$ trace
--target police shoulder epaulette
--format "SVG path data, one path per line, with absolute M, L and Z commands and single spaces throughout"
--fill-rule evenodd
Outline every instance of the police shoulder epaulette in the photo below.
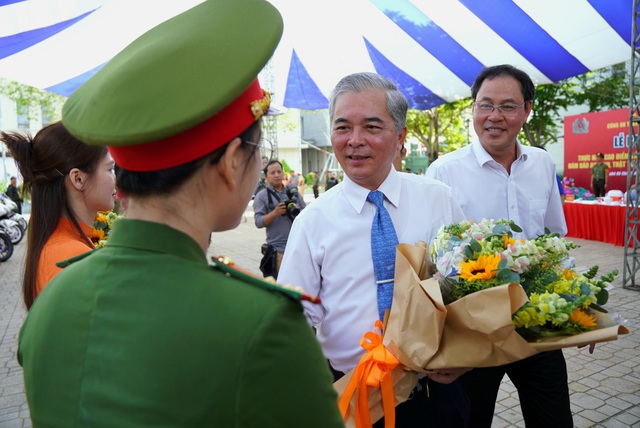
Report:
M 57 267 L 64 268 L 76 262 L 85 258 L 91 254 L 98 250 L 99 249 L 95 249 L 88 251 L 79 255 L 57 262 L 56 265 Z
M 240 278 L 250 283 L 269 289 L 281 292 L 287 296 L 292 298 L 297 301 L 308 301 L 317 304 L 321 303 L 320 297 L 310 295 L 305 293 L 299 288 L 295 288 L 289 284 L 285 285 L 278 284 L 272 277 L 266 278 L 259 277 L 250 272 L 235 265 L 232 260 L 226 257 L 212 257 L 212 268 L 221 270 L 225 275 Z

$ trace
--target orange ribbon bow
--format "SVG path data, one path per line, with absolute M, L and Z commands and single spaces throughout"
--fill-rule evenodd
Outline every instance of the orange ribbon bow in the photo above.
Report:
M 357 393 L 355 408 L 355 422 L 357 428 L 372 427 L 368 401 L 369 396 L 367 387 L 380 388 L 385 421 L 385 428 L 391 428 L 395 426 L 395 396 L 391 374 L 392 370 L 400 364 L 398 360 L 383 344 L 382 339 L 383 325 L 381 321 L 377 320 L 374 327 L 381 333 L 373 331 L 365 333 L 360 342 L 361 346 L 367 351 L 360 360 L 339 402 L 339 407 L 345 422 L 352 396 Z

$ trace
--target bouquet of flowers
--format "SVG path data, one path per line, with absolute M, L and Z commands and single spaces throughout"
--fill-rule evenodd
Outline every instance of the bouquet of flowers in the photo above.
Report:
M 590 330 L 597 326 L 595 311 L 605 313 L 603 306 L 608 300 L 607 288 L 617 273 L 615 270 L 596 280 L 598 265 L 583 273 L 579 273 L 569 266 L 569 250 L 578 246 L 548 231 L 543 235 L 527 240 L 513 238 L 513 232 L 521 232 L 520 228 L 512 222 L 504 220 L 485 220 L 478 223 L 467 221 L 441 227 L 429 250 L 436 263 L 436 277 L 439 281 L 445 302 L 452 302 L 472 293 L 506 283 L 520 283 L 530 300 L 513 315 L 513 322 L 519 334 L 530 341 L 547 336 L 570 335 Z
M 512 222 L 501 220 L 484 220 L 479 223 L 467 221 L 442 227 L 428 249 L 420 243 L 413 245 L 403 243 L 397 246 L 393 298 L 391 309 L 382 329 L 366 333 L 361 342 L 366 351 L 356 368 L 333 385 L 341 396 L 340 407 L 348 426 L 359 421 L 374 422 L 384 415 L 385 420 L 393 420 L 394 406 L 406 400 L 416 383 L 419 374 L 450 367 L 493 367 L 517 361 L 543 351 L 618 339 L 617 334 L 629 332 L 602 312 L 608 296 L 607 288 L 617 272 L 612 272 L 596 280 L 597 265 L 581 274 L 570 267 L 569 250 L 577 246 L 550 232 L 531 240 L 517 239 L 513 236 L 522 230 Z
M 104 246 L 111 231 L 113 223 L 124 216 L 119 215 L 112 211 L 107 211 L 105 212 L 99 212 L 96 217 L 92 226 L 92 231 L 91 240 L 94 244 L 96 248 L 100 248 Z

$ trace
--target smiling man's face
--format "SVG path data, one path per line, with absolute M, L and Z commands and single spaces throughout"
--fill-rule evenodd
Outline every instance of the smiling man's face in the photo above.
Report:
M 483 113 L 474 107 L 473 116 L 474 129 L 482 145 L 488 153 L 495 157 L 503 155 L 505 151 L 515 150 L 517 135 L 526 121 L 531 111 L 531 102 L 526 102 L 523 108 L 518 109 L 511 115 L 504 115 L 495 107 L 491 113 Z M 476 103 L 487 103 L 496 105 L 510 104 L 521 105 L 525 102 L 520 84 L 516 79 L 510 76 L 498 76 L 492 79 L 485 79 L 477 93 Z
M 346 92 L 341 94 L 336 98 L 333 118 L 331 125 L 331 140 L 335 155 L 347 176 L 353 181 L 361 186 L 371 190 L 376 190 L 386 178 L 392 166 L 392 162 L 400 145 L 404 143 L 406 128 L 397 136 L 393 119 L 387 111 L 386 93 L 382 90 L 369 90 L 361 92 Z

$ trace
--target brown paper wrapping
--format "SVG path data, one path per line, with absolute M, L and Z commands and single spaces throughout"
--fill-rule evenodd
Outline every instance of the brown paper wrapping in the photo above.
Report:
M 454 367 L 487 367 L 507 364 L 533 355 L 538 352 L 517 333 L 512 322 L 512 315 L 528 300 L 526 294 L 519 284 L 506 284 L 500 286 L 480 291 L 447 305 L 447 316 L 439 347 L 434 356 L 425 363 L 425 369 L 438 369 Z
M 569 336 L 545 337 L 529 343 L 536 351 L 541 352 L 571 347 L 583 346 L 595 343 L 599 343 L 608 341 L 617 340 L 619 334 L 628 334 L 629 330 L 625 327 L 615 323 L 608 314 L 599 312 L 589 313 L 597 319 L 597 326 L 593 330 Z
M 447 313 L 437 281 L 426 279 L 421 279 L 418 275 L 425 259 L 426 249 L 406 244 L 401 244 L 397 246 L 393 300 L 391 311 L 385 329 L 383 343 L 405 367 L 418 372 L 424 372 L 424 364 L 435 355 L 438 349 L 445 323 Z
M 486 367 L 500 365 L 520 360 L 539 352 L 516 333 L 511 317 L 528 299 L 523 289 L 517 284 L 507 284 L 478 292 L 445 306 L 442 297 L 438 281 L 434 279 L 419 279 L 417 272 L 423 271 L 423 263 L 426 259 L 426 248 L 401 243 L 397 248 L 396 259 L 396 275 L 392 308 L 384 337 L 384 344 L 405 366 L 417 372 L 456 367 Z
M 407 244 L 397 245 L 393 302 L 384 332 L 383 343 L 409 371 L 396 368 L 392 373 L 396 395 L 396 405 L 404 402 L 417 382 L 417 373 L 427 373 L 432 370 L 450 368 L 498 366 L 517 361 L 540 352 L 607 341 L 616 340 L 618 334 L 629 333 L 626 328 L 615 324 L 607 314 L 597 313 L 598 327 L 591 331 L 569 336 L 549 337 L 530 343 L 517 333 L 512 322 L 512 315 L 529 300 L 520 284 L 507 284 L 477 292 L 445 306 L 438 281 L 432 278 L 426 278 L 428 258 L 426 248 Z M 371 388 L 369 399 L 372 423 L 384 416 L 380 399 L 380 392 Z M 334 384 L 340 396 L 345 389 L 353 370 Z M 355 426 L 352 418 L 348 418 L 347 426 Z M 354 399 L 350 405 L 353 413 Z

